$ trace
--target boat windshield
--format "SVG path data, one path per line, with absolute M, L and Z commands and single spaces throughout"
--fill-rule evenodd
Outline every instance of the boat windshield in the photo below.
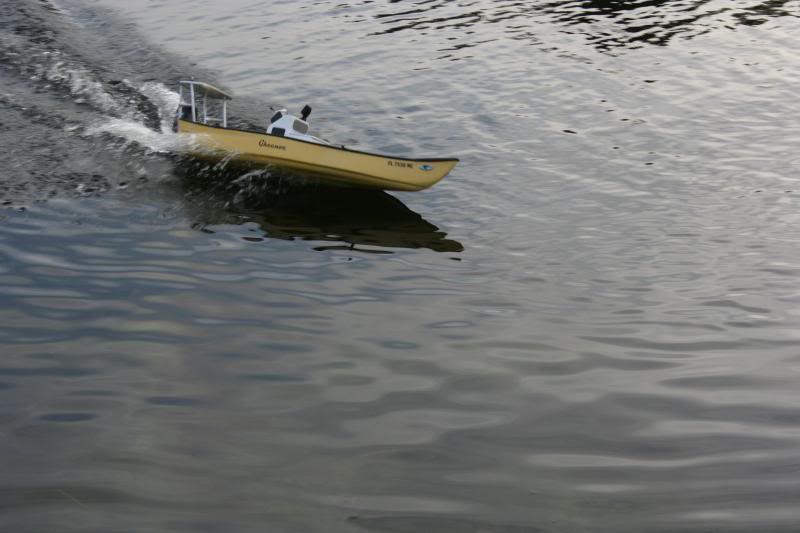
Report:
M 307 133 L 309 128 L 308 124 L 304 122 L 299 120 L 295 120 L 293 125 L 293 129 L 298 132 L 302 134 L 306 134 Z

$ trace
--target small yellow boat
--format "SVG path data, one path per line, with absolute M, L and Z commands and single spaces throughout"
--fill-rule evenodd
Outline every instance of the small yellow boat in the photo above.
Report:
M 224 159 L 248 164 L 283 167 L 311 174 L 323 181 L 341 185 L 396 191 L 417 191 L 430 187 L 446 176 L 459 162 L 454 158 L 437 158 L 415 159 L 389 156 L 354 150 L 334 145 L 308 134 L 308 116 L 312 109 L 306 105 L 300 118 L 281 110 L 275 113 L 264 131 L 244 130 L 227 127 L 227 102 L 232 99 L 228 94 L 209 84 L 193 81 L 179 81 L 180 99 L 176 120 L 176 131 L 193 135 L 198 156 Z

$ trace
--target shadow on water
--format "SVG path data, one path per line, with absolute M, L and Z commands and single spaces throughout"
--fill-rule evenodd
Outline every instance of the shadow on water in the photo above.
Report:
M 195 222 L 194 227 L 213 232 L 210 225 L 256 223 L 265 238 L 289 240 L 325 241 L 337 244 L 316 246 L 315 251 L 349 249 L 372 253 L 393 253 L 385 248 L 428 249 L 439 252 L 461 252 L 465 248 L 457 241 L 445 238 L 447 234 L 412 210 L 397 198 L 383 191 L 326 186 L 296 177 L 268 170 L 245 170 L 222 165 L 212 165 L 188 159 L 178 163 L 175 171 L 181 181 L 188 203 L 187 210 Z M 262 240 L 261 236 L 250 240 Z

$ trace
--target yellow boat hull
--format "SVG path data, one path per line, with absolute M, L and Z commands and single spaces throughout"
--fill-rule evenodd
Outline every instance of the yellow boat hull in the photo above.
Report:
M 195 142 L 197 155 L 208 156 L 251 164 L 284 167 L 313 174 L 321 179 L 344 185 L 385 190 L 406 191 L 418 191 L 432 186 L 448 174 L 458 164 L 458 159 L 412 159 L 386 156 L 288 138 L 264 133 L 205 125 L 187 120 L 178 119 L 178 132 L 192 134 Z

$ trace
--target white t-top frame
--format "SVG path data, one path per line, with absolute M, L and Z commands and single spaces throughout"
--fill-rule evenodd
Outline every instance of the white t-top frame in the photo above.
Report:
M 180 101 L 177 115 L 182 116 L 183 108 L 191 108 L 191 121 L 204 124 L 217 123 L 223 127 L 227 127 L 227 102 L 233 98 L 223 91 L 209 84 L 202 82 L 181 80 L 179 83 L 179 93 Z M 221 102 L 221 116 L 209 115 L 209 111 L 208 100 Z

